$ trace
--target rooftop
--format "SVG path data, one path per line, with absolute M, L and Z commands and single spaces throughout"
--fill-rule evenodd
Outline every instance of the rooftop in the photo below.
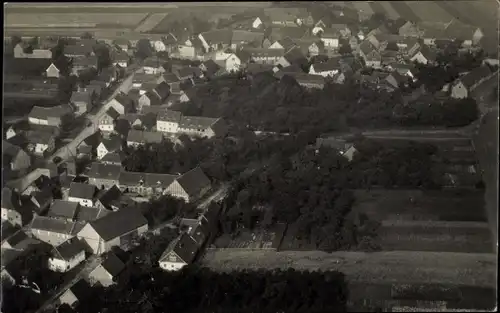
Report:
M 149 224 L 142 214 L 136 210 L 132 209 L 122 209 L 118 211 L 110 213 L 105 216 L 104 217 L 90 223 L 90 224 L 103 240 L 108 241 L 115 238 L 129 233 L 143 226 Z

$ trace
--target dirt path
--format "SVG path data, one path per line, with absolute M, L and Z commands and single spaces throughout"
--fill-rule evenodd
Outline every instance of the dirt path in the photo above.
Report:
M 287 251 L 279 252 L 258 250 L 254 251 L 209 250 L 200 264 L 216 270 L 223 271 L 229 271 L 237 269 L 280 268 L 293 268 L 301 270 L 337 270 L 346 274 L 349 281 L 359 282 L 384 283 L 432 283 L 455 284 L 490 287 L 495 286 L 496 276 L 496 257 L 492 254 L 485 254 L 399 251 L 370 253 L 354 252 L 337 252 L 329 254 L 318 251 Z

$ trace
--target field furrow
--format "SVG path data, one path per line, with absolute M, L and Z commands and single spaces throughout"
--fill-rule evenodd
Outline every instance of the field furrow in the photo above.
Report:
M 393 8 L 390 1 L 380 1 L 380 3 L 385 10 L 388 18 L 395 20 L 399 18 L 400 18 L 400 16 L 397 11 Z
M 417 22 L 421 21 L 421 20 L 413 11 L 408 5 L 405 1 L 392 1 L 390 2 L 392 6 L 401 17 L 402 18 L 406 20 Z
M 441 8 L 436 2 L 430 1 L 407 1 L 406 3 L 411 10 L 412 10 L 414 14 L 418 16 L 420 20 L 430 22 L 448 22 L 452 20 L 453 16 L 446 11 Z

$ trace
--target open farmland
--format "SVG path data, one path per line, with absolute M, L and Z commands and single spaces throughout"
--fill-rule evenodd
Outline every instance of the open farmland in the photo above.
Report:
M 157 13 L 153 14 L 150 14 L 136 27 L 134 31 L 137 32 L 147 32 L 151 30 L 165 18 L 168 14 L 166 13 Z
M 405 1 L 391 1 L 392 6 L 396 11 L 403 19 L 415 22 L 419 22 L 421 20 L 420 19 L 413 11 L 408 5 Z
M 405 2 L 408 6 L 413 12 L 414 14 L 418 16 L 420 20 L 428 22 L 448 22 L 452 20 L 453 16 L 446 11 L 441 8 L 436 2 L 430 1 L 407 1 Z
M 438 190 L 434 191 L 413 189 L 409 190 L 395 190 L 374 189 L 370 190 L 354 190 L 355 200 L 353 211 L 366 214 L 370 218 L 378 221 L 391 220 L 421 221 L 480 222 L 487 222 L 486 213 L 484 207 L 483 192 L 478 190 Z
M 436 1 L 434 2 L 455 18 L 464 23 L 469 24 L 481 28 L 486 36 L 495 36 L 498 25 L 498 3 L 495 1 Z
M 46 14 L 14 13 L 10 13 L 5 15 L 4 25 L 7 27 L 85 27 L 94 27 L 99 24 L 110 24 L 131 25 L 135 25 L 142 21 L 146 17 L 146 13 L 90 13 L 86 14 L 78 13 L 54 13 Z
M 396 10 L 392 7 L 391 2 L 387 1 L 380 1 L 380 3 L 385 10 L 385 13 L 387 17 L 393 20 L 396 20 L 401 17 L 400 16 Z
M 494 287 L 496 283 L 496 256 L 492 254 L 429 252 L 398 251 L 365 253 L 361 252 L 337 252 L 329 253 L 318 251 L 286 251 L 278 252 L 267 250 L 255 250 L 251 251 L 226 249 L 227 250 L 209 250 L 201 261 L 201 265 L 222 272 L 244 269 L 271 269 L 275 268 L 286 269 L 291 268 L 310 271 L 321 270 L 334 270 L 342 272 L 346 275 L 349 281 L 355 282 L 378 283 L 400 283 L 405 284 L 434 283 L 488 287 Z

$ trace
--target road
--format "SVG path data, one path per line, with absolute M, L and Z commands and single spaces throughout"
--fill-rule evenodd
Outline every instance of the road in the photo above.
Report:
M 79 273 L 76 274 L 74 278 L 59 287 L 53 296 L 42 305 L 35 313 L 41 313 L 51 309 L 55 302 L 64 292 L 70 288 L 80 280 L 90 273 L 93 270 L 103 261 L 102 256 L 92 255 L 86 262 L 84 266 Z
M 101 116 L 108 110 L 111 105 L 111 100 L 115 98 L 118 93 L 125 90 L 128 83 L 129 84 L 132 79 L 135 72 L 133 72 L 118 85 L 114 91 L 109 97 L 102 101 L 103 106 L 101 108 L 95 115 L 88 117 L 91 124 L 83 129 L 72 141 L 59 149 L 45 160 L 49 162 L 55 158 L 55 157 L 59 157 L 63 160 L 68 160 L 71 156 L 75 156 L 77 148 L 82 141 L 93 134 L 98 130 L 98 122 Z

